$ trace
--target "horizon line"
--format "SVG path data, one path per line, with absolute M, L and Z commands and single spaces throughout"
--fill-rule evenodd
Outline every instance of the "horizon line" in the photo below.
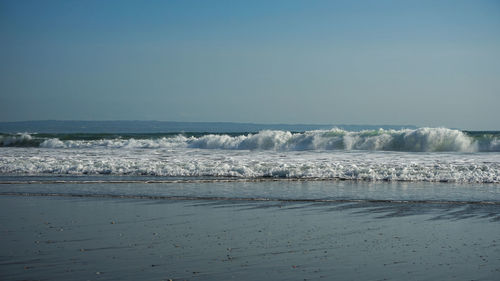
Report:
M 239 124 L 264 125 L 301 125 L 324 126 L 333 126 L 337 125 L 352 126 L 397 126 L 422 127 L 427 127 L 425 126 L 419 126 L 412 124 L 398 124 L 394 123 L 380 124 L 354 123 L 295 123 L 273 122 L 263 122 L 241 121 L 184 121 L 162 120 L 158 120 L 150 119 L 146 120 L 132 119 L 120 119 L 98 120 L 70 119 L 32 119 L 30 120 L 4 121 L 0 121 L 0 123 L 12 123 L 35 122 L 152 122 L 175 123 L 216 123 Z M 434 128 L 445 127 L 446 126 L 438 126 Z

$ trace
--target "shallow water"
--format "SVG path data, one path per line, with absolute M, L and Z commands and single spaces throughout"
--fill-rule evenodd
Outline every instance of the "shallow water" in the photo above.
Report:
M 331 180 L 327 181 L 268 180 L 252 181 L 232 181 L 224 180 L 218 181 L 202 179 L 188 181 L 176 180 L 161 182 L 153 181 L 149 183 L 145 180 L 138 182 L 128 182 L 126 178 L 120 182 L 116 177 L 112 178 L 115 182 L 106 177 L 99 178 L 99 182 L 70 180 L 66 177 L 57 182 L 52 180 L 45 181 L 38 178 L 30 183 L 26 183 L 26 178 L 15 178 L 21 180 L 17 183 L 11 179 L 10 183 L 0 184 L 0 194 L 71 196 L 94 197 L 109 197 L 167 199 L 240 199 L 286 201 L 315 201 L 319 202 L 336 201 L 402 201 L 427 203 L 432 202 L 479 203 L 500 204 L 500 184 L 469 184 L 414 182 L 376 182 Z

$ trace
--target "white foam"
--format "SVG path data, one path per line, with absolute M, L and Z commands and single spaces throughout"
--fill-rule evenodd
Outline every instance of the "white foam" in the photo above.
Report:
M 136 149 L 132 150 L 100 148 L 58 149 L 32 148 L 0 148 L 0 174 L 36 175 L 41 174 L 70 174 L 83 175 L 87 174 L 140 175 L 181 177 L 198 177 L 202 176 L 252 178 L 268 177 L 314 179 L 331 179 L 335 178 L 374 181 L 378 180 L 397 181 L 424 181 L 435 182 L 442 181 L 472 183 L 500 183 L 500 153 L 443 153 L 439 152 L 427 153 L 360 151 L 266 151 L 193 149 L 189 148 L 163 149 Z
M 0 147 L 0 175 L 11 174 L 29 175 L 48 174 L 77 174 L 146 175 L 180 177 L 204 176 L 250 178 L 270 177 L 285 178 L 374 180 L 403 181 L 442 181 L 476 183 L 500 183 L 500 141 L 494 136 L 485 136 L 475 139 L 460 131 L 442 128 L 422 128 L 415 130 L 382 130 L 353 132 L 337 129 L 294 133 L 283 131 L 264 131 L 254 134 L 234 136 L 213 134 L 199 137 L 187 137 L 182 135 L 152 139 L 61 140 L 55 138 L 43 141 L 39 147 Z M 29 134 L 20 134 L 1 139 L 7 146 L 12 143 L 33 140 Z M 490 151 L 485 154 L 478 151 Z
M 52 138 L 44 141 L 40 144 L 40 147 L 45 148 L 66 148 L 67 146 L 65 143 L 56 138 Z
M 184 147 L 186 146 L 186 138 L 182 136 L 177 136 L 173 138 L 145 139 L 114 139 L 88 140 L 72 140 L 62 141 L 56 138 L 46 140 L 41 143 L 39 147 L 46 148 L 67 148 L 65 149 L 74 148 L 120 148 L 129 149 L 152 148 L 161 148 Z
M 186 137 L 181 135 L 169 138 L 147 139 L 114 139 L 85 141 L 81 140 L 61 141 L 54 139 L 44 141 L 39 147 L 52 148 L 85 148 L 98 147 L 131 149 L 138 148 L 192 148 L 215 149 L 246 150 L 265 150 L 286 151 L 309 150 L 362 150 L 387 151 L 436 152 L 450 151 L 461 152 L 492 151 L 500 151 L 499 139 L 488 140 L 480 144 L 473 138 L 460 131 L 443 128 L 421 128 L 414 130 L 383 130 L 354 132 L 337 129 L 312 131 L 301 133 L 294 133 L 283 131 L 272 131 L 268 130 L 253 134 L 235 136 L 211 134 L 198 137 Z
M 28 142 L 32 140 L 32 136 L 27 133 L 18 133 L 20 134 L 5 136 L 0 136 L 0 146 L 9 146 L 25 142 Z

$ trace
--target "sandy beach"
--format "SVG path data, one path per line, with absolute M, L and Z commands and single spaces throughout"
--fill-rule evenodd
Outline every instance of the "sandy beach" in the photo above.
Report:
M 373 202 L 343 203 L 270 201 L 266 202 L 221 200 L 158 200 L 102 198 L 80 198 L 61 196 L 4 196 L 0 197 L 0 280 L 281 280 L 495 280 L 500 278 L 500 206 L 493 204 L 413 204 Z

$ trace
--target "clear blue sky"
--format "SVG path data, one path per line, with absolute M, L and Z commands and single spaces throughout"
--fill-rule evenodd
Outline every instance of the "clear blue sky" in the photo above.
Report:
M 41 120 L 134 120 L 219 121 L 275 123 L 378 124 L 412 124 L 420 126 L 442 126 L 466 129 L 500 129 L 500 1 L 259 1 L 133 1 L 81 0 L 43 1 L 0 1 L 0 121 Z

